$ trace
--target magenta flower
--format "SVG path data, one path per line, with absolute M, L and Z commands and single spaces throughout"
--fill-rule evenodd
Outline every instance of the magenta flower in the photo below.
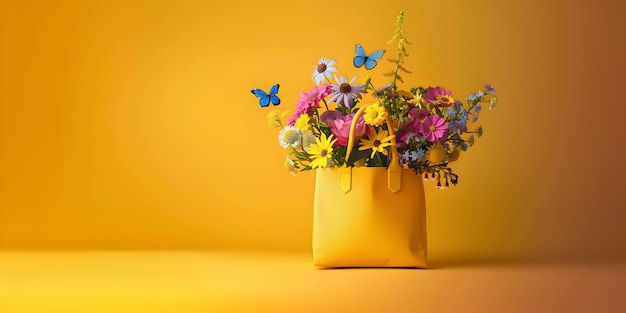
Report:
M 448 126 L 445 122 L 445 119 L 436 114 L 431 116 L 427 116 L 423 121 L 421 125 L 421 133 L 428 141 L 433 142 L 442 141 L 440 140 L 445 139 L 448 128 Z
M 452 97 L 452 92 L 446 90 L 442 87 L 429 87 L 423 97 L 423 99 L 431 103 L 437 104 L 441 107 L 442 106 L 448 107 L 454 105 L 454 100 Z
M 330 121 L 328 124 L 332 133 L 337 139 L 335 146 L 347 146 L 348 144 L 350 129 L 354 116 L 354 114 L 350 114 L 345 116 L 340 116 L 340 117 Z M 354 137 L 355 143 L 364 136 L 369 134 L 370 129 L 361 116 L 357 122 Z
M 421 123 L 421 122 L 424 118 L 428 116 L 429 112 L 428 110 L 414 108 L 409 111 L 409 116 L 414 119 L 414 122 L 417 121 Z

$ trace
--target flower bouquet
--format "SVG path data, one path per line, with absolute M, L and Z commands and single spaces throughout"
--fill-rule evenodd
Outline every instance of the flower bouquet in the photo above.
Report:
M 389 79 L 379 86 L 370 75 L 358 83 L 356 77 L 337 76 L 337 61 L 323 57 L 313 68 L 312 78 L 316 85 L 310 90 L 301 93 L 294 113 L 272 110 L 267 117 L 270 125 L 280 129 L 278 140 L 281 146 L 288 150 L 284 166 L 292 173 L 316 169 L 316 179 L 314 200 L 313 255 L 314 265 L 322 267 L 426 267 L 426 225 L 424 180 L 436 180 L 438 189 L 457 184 L 458 176 L 449 166 L 483 134 L 482 126 L 473 127 L 486 103 L 492 110 L 496 105 L 495 89 L 490 84 L 484 84 L 484 89 L 471 94 L 462 101 L 454 98 L 452 92 L 442 87 L 401 87 L 402 75 L 411 73 L 404 66 L 408 43 L 403 30 L 403 12 L 399 13 L 393 38 L 388 42 L 396 44 L 395 57 L 388 60 L 393 63 L 393 70 L 382 74 Z M 369 54 L 357 43 L 352 63 L 356 67 L 372 71 L 383 57 L 385 50 L 376 50 Z M 280 104 L 278 93 L 279 85 L 275 84 L 268 93 L 258 89 L 251 90 L 263 107 Z
M 394 70 L 381 74 L 389 79 L 381 85 L 375 84 L 371 74 L 358 83 L 356 77 L 336 76 L 337 61 L 322 57 L 312 70 L 312 78 L 316 85 L 311 90 L 301 93 L 294 113 L 272 110 L 267 116 L 270 125 L 280 129 L 278 140 L 281 146 L 289 151 L 284 165 L 292 174 L 317 168 L 334 167 L 387 167 L 390 162 L 390 150 L 395 138 L 399 161 L 403 168 L 409 168 L 427 180 L 436 180 L 437 189 L 458 183 L 458 176 L 449 165 L 458 159 L 461 153 L 473 145 L 476 138 L 483 134 L 483 126 L 474 126 L 484 106 L 494 109 L 497 102 L 494 88 L 486 83 L 484 89 L 472 93 L 462 101 L 454 97 L 452 92 L 443 87 L 418 87 L 403 88 L 398 84 L 404 82 L 401 75 L 412 73 L 404 65 L 404 58 L 408 56 L 407 49 L 408 42 L 403 29 L 403 13 L 399 12 L 393 37 L 388 43 L 396 45 L 395 57 L 388 60 L 394 64 Z M 368 54 L 361 45 L 356 44 L 353 66 L 371 71 L 383 57 L 385 50 L 378 50 Z M 261 106 L 277 105 L 281 102 L 277 95 L 279 86 L 275 84 L 269 93 L 256 88 L 251 92 L 259 97 Z M 346 161 L 350 129 L 354 123 L 354 144 Z M 361 106 L 366 106 L 364 114 L 355 121 L 355 113 Z

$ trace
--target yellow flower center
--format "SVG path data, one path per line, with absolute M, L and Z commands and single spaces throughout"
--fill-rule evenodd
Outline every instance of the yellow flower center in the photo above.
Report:
M 436 128 L 435 126 L 431 125 L 429 129 L 432 133 L 433 132 L 437 129 Z

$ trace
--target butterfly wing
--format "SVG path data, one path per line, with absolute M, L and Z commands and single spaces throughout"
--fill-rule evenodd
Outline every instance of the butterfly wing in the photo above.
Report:
M 356 56 L 354 57 L 353 62 L 354 66 L 358 68 L 364 65 L 367 59 L 367 57 L 365 51 L 361 45 L 360 44 L 356 44 L 355 52 Z
M 274 84 L 276 85 L 273 85 L 270 91 L 269 99 L 272 104 L 275 105 L 279 105 L 280 103 L 280 99 L 277 95 L 280 85 L 278 84 Z
M 367 57 L 367 59 L 365 62 L 365 68 L 369 70 L 373 69 L 377 64 L 377 60 L 380 60 L 382 57 L 385 51 L 386 50 L 379 50 L 375 51 Z
M 268 95 L 265 91 L 258 89 L 252 89 L 251 91 L 256 97 L 260 98 L 259 103 L 261 107 L 266 107 L 269 105 L 270 99 L 270 95 Z
M 270 97 L 270 101 L 271 101 L 273 105 L 279 105 L 280 103 L 280 99 L 279 97 L 275 95 L 271 95 Z
M 280 85 L 278 84 L 276 84 L 272 86 L 270 91 L 270 95 L 276 95 L 278 92 Z

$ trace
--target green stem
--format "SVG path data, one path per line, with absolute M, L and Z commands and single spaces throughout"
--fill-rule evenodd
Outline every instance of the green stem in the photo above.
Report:
M 393 88 L 395 92 L 397 90 L 397 86 L 396 84 L 397 78 L 399 67 L 399 58 L 397 58 L 394 71 L 393 82 Z
M 325 99 L 322 99 L 322 101 L 323 101 L 327 111 L 329 110 L 327 103 Z

